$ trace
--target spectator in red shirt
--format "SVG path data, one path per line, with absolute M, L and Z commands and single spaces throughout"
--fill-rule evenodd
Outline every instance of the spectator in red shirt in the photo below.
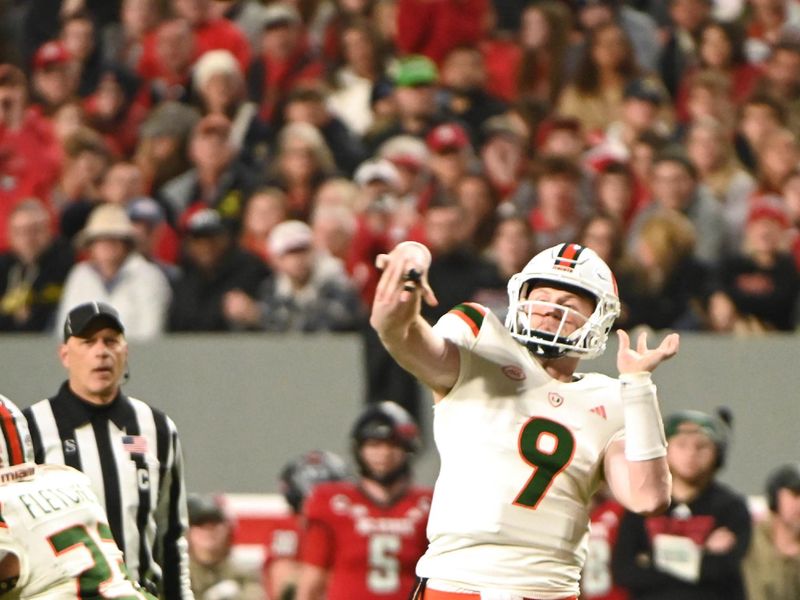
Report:
M 196 41 L 189 23 L 181 19 L 173 19 L 163 22 L 151 35 L 152 49 L 149 53 L 146 49 L 136 71 L 149 84 L 142 101 L 147 106 L 156 105 L 168 100 L 188 102 L 190 97 L 190 88 L 191 70 L 196 54 Z
M 400 206 L 398 198 L 401 182 L 401 176 L 398 169 L 387 159 L 371 159 L 366 161 L 357 169 L 354 180 L 359 187 L 355 192 L 357 196 L 356 207 L 357 224 L 346 265 L 349 275 L 358 287 L 365 306 L 371 306 L 380 274 L 375 264 L 377 255 L 385 252 L 394 246 L 393 236 L 399 233 L 404 236 L 407 228 L 402 224 L 400 216 L 404 211 Z M 321 206 L 322 194 L 317 195 L 317 207 Z M 408 207 L 406 211 L 416 212 L 414 207 Z
M 230 21 L 220 18 L 213 18 L 211 11 L 212 0 L 172 0 L 171 5 L 175 15 L 188 21 L 192 27 L 197 43 L 197 57 L 208 51 L 222 49 L 227 50 L 234 55 L 243 70 L 247 68 L 251 59 L 251 50 L 247 39 L 241 30 Z
M 135 101 L 139 88 L 139 82 L 137 78 L 125 70 L 114 65 L 110 65 L 98 70 L 99 78 L 95 92 L 87 98 L 83 105 L 88 125 L 102 134 L 114 153 L 120 156 L 131 156 L 139 139 L 139 128 L 147 116 L 147 111 L 143 105 Z
M 749 62 L 758 63 L 764 61 L 769 55 L 772 48 L 780 43 L 782 37 L 787 33 L 791 34 L 798 24 L 798 17 L 795 4 L 784 0 L 752 0 L 748 3 L 750 9 L 747 21 L 745 48 Z
M 79 78 L 79 69 L 70 54 L 61 42 L 51 41 L 41 46 L 34 55 L 32 81 L 32 92 L 33 102 L 42 113 L 51 114 L 59 107 L 73 97 L 77 93 Z
M 242 69 L 246 70 L 251 58 L 250 46 L 244 34 L 232 23 L 224 19 L 211 17 L 211 0 L 172 0 L 171 7 L 176 18 L 186 21 L 194 37 L 192 61 L 211 50 L 222 49 L 230 51 L 236 58 Z M 138 68 L 140 75 L 147 79 L 153 78 L 160 73 L 159 63 L 169 59 L 165 56 L 159 56 L 158 45 L 159 30 L 149 34 L 144 38 L 142 55 Z
M 439 63 L 452 48 L 461 45 L 476 45 L 483 37 L 489 10 L 489 0 L 399 0 L 397 6 L 397 32 L 396 45 L 401 54 L 422 54 Z
M 744 35 L 736 24 L 711 21 L 701 27 L 699 35 L 698 64 L 690 69 L 681 80 L 676 101 L 678 116 L 681 121 L 687 120 L 687 111 L 688 91 L 692 80 L 700 70 L 712 70 L 724 76 L 730 83 L 730 98 L 738 106 L 752 93 L 761 72 L 758 66 L 748 63 L 745 56 Z
M 427 188 L 422 191 L 417 208 L 420 212 L 424 213 L 430 203 L 438 199 L 454 200 L 457 183 L 469 172 L 471 164 L 475 162 L 475 156 L 465 129 L 458 124 L 453 122 L 440 124 L 431 130 L 426 137 L 426 141 L 430 154 L 430 167 L 432 178 Z
M 132 70 L 136 69 L 142 54 L 144 40 L 158 25 L 162 16 L 159 0 L 123 0 L 120 10 L 120 23 L 109 23 L 102 31 L 102 44 L 103 62 L 117 64 Z
M 25 75 L 13 65 L 0 64 L 0 250 L 8 249 L 7 230 L 7 219 L 16 204 L 28 197 L 37 197 L 47 201 L 60 172 L 62 156 L 60 146 L 49 123 L 35 110 L 26 110 L 27 95 L 26 90 L 27 84 Z
M 214 18 L 225 19 L 235 25 L 245 36 L 249 44 L 252 53 L 257 53 L 261 38 L 262 30 L 262 20 L 266 9 L 265 2 L 248 0 L 216 0 L 211 3 L 211 10 L 210 15 Z
M 271 122 L 275 115 L 276 106 L 284 99 L 286 94 L 300 83 L 309 83 L 323 79 L 323 66 L 313 56 L 308 47 L 299 13 L 293 6 L 280 2 L 268 6 L 263 19 L 264 29 L 260 53 L 250 66 L 248 78 L 248 87 L 250 98 L 259 103 L 261 117 Z

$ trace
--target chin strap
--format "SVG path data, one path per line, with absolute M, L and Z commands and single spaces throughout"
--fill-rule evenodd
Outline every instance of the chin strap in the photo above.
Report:
M 550 359 L 566 356 L 568 349 L 551 346 L 540 341 L 534 341 L 530 340 L 523 343 L 535 356 Z M 552 334 L 547 333 L 534 330 L 535 331 L 528 331 L 529 335 L 535 335 L 540 338 L 552 337 Z M 556 337 L 552 339 L 553 342 L 566 345 L 570 341 L 563 337 Z
M 566 355 L 566 350 L 550 346 L 544 345 L 538 342 L 529 341 L 524 343 L 526 348 L 537 357 L 548 359 L 560 358 Z

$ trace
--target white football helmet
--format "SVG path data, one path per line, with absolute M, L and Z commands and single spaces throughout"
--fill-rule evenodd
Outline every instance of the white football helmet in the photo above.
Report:
M 620 304 L 615 279 L 609 267 L 594 251 L 577 244 L 562 243 L 539 253 L 518 273 L 511 277 L 508 284 L 509 306 L 505 324 L 513 337 L 536 354 L 544 357 L 575 356 L 592 359 L 604 351 L 610 329 L 620 312 Z M 554 287 L 578 292 L 595 299 L 595 309 L 588 318 L 571 308 L 539 300 L 528 300 L 529 294 L 536 282 L 551 282 Z M 561 322 L 554 332 L 531 329 L 530 324 L 533 313 L 536 307 L 561 310 Z M 569 317 L 583 323 L 569 335 L 562 335 Z

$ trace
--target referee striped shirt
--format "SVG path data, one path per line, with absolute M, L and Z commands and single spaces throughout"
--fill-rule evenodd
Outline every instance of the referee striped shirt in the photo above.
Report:
M 91 480 L 94 491 L 104 504 L 115 541 L 123 552 L 130 575 L 149 591 L 171 600 L 192 599 L 185 532 L 187 527 L 186 498 L 181 450 L 177 429 L 169 417 L 141 401 L 119 393 L 109 405 L 100 406 L 87 402 L 75 395 L 65 381 L 55 397 L 40 401 L 23 411 L 28 421 L 37 463 L 64 464 L 84 472 Z

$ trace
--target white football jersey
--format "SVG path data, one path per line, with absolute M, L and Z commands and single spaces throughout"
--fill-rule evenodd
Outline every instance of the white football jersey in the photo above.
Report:
M 623 437 L 623 419 L 620 382 L 600 374 L 576 375 L 574 382 L 565 383 L 552 379 L 524 346 L 514 340 L 501 322 L 481 305 L 470 303 L 460 305 L 441 318 L 434 329 L 460 347 L 460 373 L 454 388 L 435 407 L 434 436 L 441 460 L 428 525 L 429 549 L 418 563 L 417 574 L 455 589 L 500 590 L 522 596 L 550 599 L 578 594 L 581 569 L 585 559 L 589 517 L 588 504 L 602 477 L 604 452 L 611 441 Z
M 143 593 L 124 573 L 123 556 L 113 539 L 102 507 L 93 491 L 88 477 L 75 469 L 59 465 L 35 465 L 27 463 L 0 470 L 0 552 L 12 552 L 20 558 L 20 575 L 16 586 L 22 599 L 74 600 L 80 598 L 100 598 L 132 600 L 144 600 L 152 597 Z

